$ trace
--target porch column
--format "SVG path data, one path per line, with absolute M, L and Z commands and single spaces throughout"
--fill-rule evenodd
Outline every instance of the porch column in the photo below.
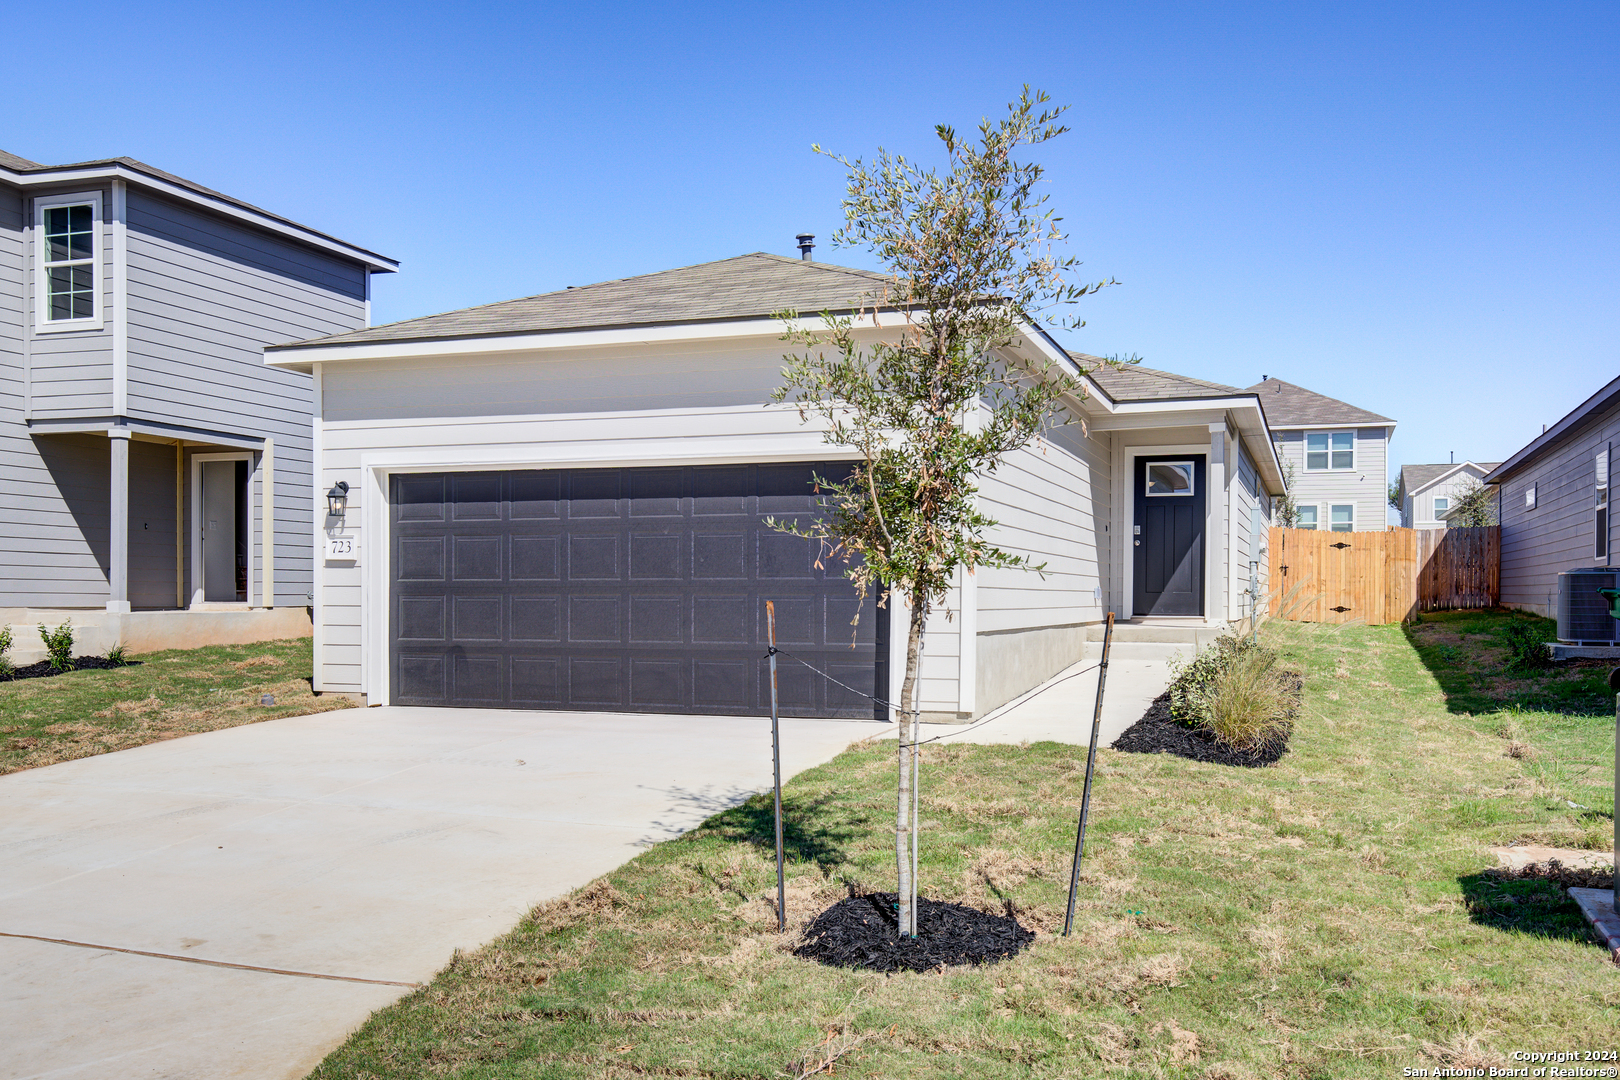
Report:
M 1224 622 L 1229 618 L 1230 569 L 1228 565 L 1228 507 L 1226 437 L 1227 427 L 1224 421 L 1209 424 L 1210 446 L 1206 483 L 1208 567 L 1208 620 Z
M 266 437 L 260 461 L 262 529 L 261 534 L 261 606 L 266 609 L 275 608 L 274 556 L 275 536 L 274 511 L 274 439 Z
M 105 610 L 115 613 L 126 613 L 130 611 L 128 590 L 129 453 L 130 433 L 127 428 L 109 428 L 110 466 L 109 594 Z

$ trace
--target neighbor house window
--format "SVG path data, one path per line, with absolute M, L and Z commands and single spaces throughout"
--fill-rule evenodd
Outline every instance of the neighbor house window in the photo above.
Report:
M 1436 497 L 1434 500 L 1434 511 L 1437 516 L 1445 511 L 1449 508 L 1449 499 L 1446 497 Z
M 1355 508 L 1353 504 L 1331 506 L 1330 521 L 1330 531 L 1337 532 L 1350 532 L 1354 531 Z
M 1314 505 L 1297 506 L 1297 527 L 1301 529 L 1315 530 L 1319 528 L 1318 513 L 1318 507 Z
M 1594 522 L 1595 526 L 1595 537 L 1594 552 L 1597 559 L 1606 560 L 1609 554 L 1608 519 L 1609 450 L 1605 448 L 1597 452 L 1595 460 L 1595 484 L 1596 490 Z
M 58 197 L 36 203 L 36 217 L 38 260 L 37 294 L 40 329 L 73 329 L 99 321 L 97 297 L 97 263 L 99 252 L 100 197 L 96 194 Z
M 1537 491 L 1537 484 L 1530 484 L 1525 492 L 1525 509 L 1534 509 L 1536 505 Z
M 1355 435 L 1353 431 L 1339 432 L 1314 432 L 1306 434 L 1306 471 L 1346 471 L 1354 469 Z

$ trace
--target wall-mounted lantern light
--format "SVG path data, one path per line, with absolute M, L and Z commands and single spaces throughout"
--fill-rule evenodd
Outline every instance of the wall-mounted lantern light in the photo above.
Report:
M 348 482 L 339 480 L 327 493 L 329 508 L 329 515 L 341 519 L 345 514 L 349 488 Z

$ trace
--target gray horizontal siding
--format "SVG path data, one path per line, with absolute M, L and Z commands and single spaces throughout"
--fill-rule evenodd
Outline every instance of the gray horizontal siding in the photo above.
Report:
M 1355 507 L 1355 526 L 1357 531 L 1384 531 L 1387 527 L 1387 456 L 1388 428 L 1363 428 L 1357 429 L 1355 470 L 1346 472 L 1307 472 L 1305 468 L 1305 431 L 1274 432 L 1273 437 L 1279 460 L 1294 467 L 1294 481 L 1291 490 L 1296 504 L 1319 505 L 1324 528 L 1329 505 L 1352 503 Z
M 112 344 L 113 260 L 111 188 L 107 186 L 72 187 L 63 191 L 100 191 L 102 215 L 99 225 L 100 258 L 97 263 L 97 300 L 102 321 L 101 329 L 58 332 L 32 332 L 28 348 L 31 392 L 28 415 L 36 420 L 110 415 L 113 410 L 113 361 Z M 25 267 L 32 268 L 38 238 L 32 236 L 32 202 L 24 206 L 32 244 L 24 253 Z M 27 273 L 26 307 L 32 309 L 34 292 L 41 286 L 32 273 Z M 27 322 L 33 327 L 33 312 L 29 309 Z
M 275 440 L 276 604 L 303 606 L 312 587 L 311 458 L 312 385 L 309 376 L 264 366 L 262 350 L 266 345 L 353 330 L 365 325 L 365 271 L 359 266 L 196 211 L 152 194 L 131 190 L 128 202 L 129 408 L 130 416 Z M 263 555 L 259 484 L 254 483 L 253 548 L 255 603 Z M 189 564 L 190 456 L 186 478 L 187 559 Z
M 1613 546 L 1620 529 L 1616 528 L 1613 488 L 1615 480 L 1614 454 L 1620 449 L 1620 403 L 1589 417 L 1587 421 L 1544 450 L 1530 466 L 1517 472 L 1499 486 L 1502 533 L 1501 564 L 1501 595 L 1503 604 L 1551 614 L 1555 611 L 1558 572 L 1595 565 L 1595 452 L 1608 446 L 1611 456 L 1610 566 L 1620 564 L 1620 555 Z M 1525 491 L 1533 483 L 1537 488 L 1537 506 L 1529 510 L 1524 506 Z

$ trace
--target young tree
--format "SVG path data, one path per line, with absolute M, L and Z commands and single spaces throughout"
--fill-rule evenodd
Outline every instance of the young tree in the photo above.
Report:
M 1496 488 L 1487 486 L 1468 476 L 1460 489 L 1453 494 L 1448 522 L 1450 528 L 1485 527 L 1497 524 L 1496 505 Z
M 894 590 L 909 600 L 906 663 L 899 704 L 896 852 L 900 934 L 916 935 L 914 780 L 918 676 L 927 615 L 945 602 L 959 572 L 988 567 L 1045 568 L 993 544 L 986 533 L 996 524 L 976 502 L 977 479 L 1054 424 L 1062 397 L 1084 395 L 1076 376 L 1019 351 L 1018 342 L 1034 321 L 1057 327 L 1084 325 L 1062 310 L 1114 281 L 1075 284 L 1077 261 L 1054 250 L 1066 237 L 1037 187 L 1044 173 L 1041 165 L 1017 160 L 1019 149 L 1045 143 L 1067 130 L 1046 94 L 1025 89 L 1003 120 L 981 121 L 977 143 L 962 140 L 950 126 L 936 126 L 947 166 L 937 171 L 880 149 L 874 162 L 826 153 L 848 170 L 843 222 L 833 243 L 874 252 L 888 270 L 886 285 L 852 317 L 824 316 L 818 329 L 798 326 L 796 313 L 784 312 L 788 339 L 803 350 L 788 355 L 776 401 L 796 404 L 802 420 L 823 419 L 828 443 L 855 449 L 861 457 L 848 478 L 817 478 L 828 499 L 828 515 L 811 524 L 773 522 L 773 526 L 822 541 L 864 597 L 877 591 L 881 605 Z M 892 331 L 881 336 L 865 332 L 872 321 Z
M 1295 475 L 1296 470 L 1292 462 L 1284 461 L 1282 465 L 1282 473 L 1284 484 L 1284 492 L 1277 502 L 1275 514 L 1278 526 L 1287 529 L 1297 528 L 1299 513 L 1293 494 Z

